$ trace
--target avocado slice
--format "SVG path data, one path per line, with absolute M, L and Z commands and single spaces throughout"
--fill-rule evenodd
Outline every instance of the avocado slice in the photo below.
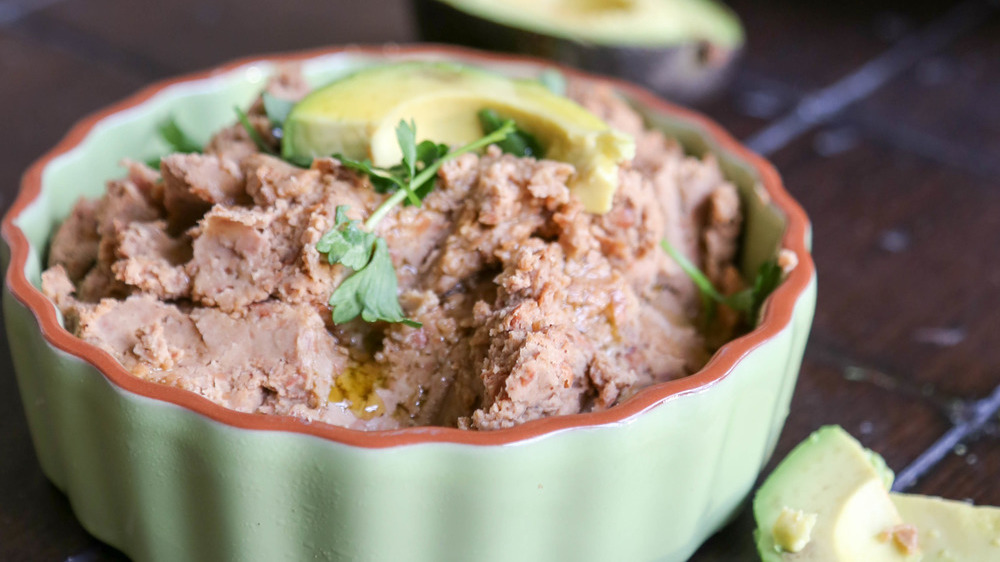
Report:
M 1000 507 L 975 506 L 962 502 L 926 496 L 893 493 L 889 496 L 905 522 L 914 526 L 918 531 L 918 544 L 923 555 L 922 562 L 947 562 L 1000 560 Z
M 782 461 L 757 492 L 753 505 L 754 514 L 758 525 L 756 536 L 758 550 L 763 562 L 811 561 L 816 562 L 900 562 L 916 560 L 913 556 L 908 556 L 891 542 L 878 537 L 885 531 L 901 525 L 903 521 L 886 492 L 894 476 L 878 455 L 864 448 L 840 427 L 828 425 L 818 430 L 797 447 Z
M 511 79 L 468 66 L 437 62 L 408 62 L 367 68 L 314 91 L 293 107 L 284 125 L 283 154 L 286 158 L 329 156 L 338 153 L 354 159 L 370 158 L 376 166 L 386 167 L 399 163 L 402 157 L 394 129 L 401 120 L 414 121 L 419 138 L 452 145 L 461 145 L 482 137 L 483 133 L 477 114 L 481 109 L 492 109 L 505 118 L 514 119 L 519 127 L 536 138 L 543 146 L 546 158 L 568 162 L 577 168 L 569 186 L 589 212 L 602 213 L 610 209 L 617 183 L 619 165 L 635 156 L 635 143 L 630 136 L 612 129 L 602 120 L 571 100 L 553 93 L 536 81 Z
M 894 475 L 879 455 L 863 447 L 839 426 L 826 426 L 812 434 L 782 461 L 757 492 L 753 507 L 758 527 L 755 533 L 759 553 L 764 562 L 812 561 L 817 562 L 865 561 L 950 562 L 1000 560 L 1000 508 L 979 506 L 939 498 L 889 492 Z M 915 532 L 916 538 L 910 549 L 893 535 L 912 536 Z
M 697 102 L 718 92 L 732 75 L 744 42 L 744 32 L 738 17 L 722 3 L 713 0 L 484 0 L 416 0 L 415 7 L 422 38 L 427 41 L 455 43 L 472 47 L 540 56 L 595 72 L 614 75 L 645 85 L 674 100 L 685 102 Z

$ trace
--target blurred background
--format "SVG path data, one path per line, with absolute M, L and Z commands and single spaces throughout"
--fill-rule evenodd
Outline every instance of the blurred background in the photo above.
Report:
M 991 0 L 802 2 L 791 0 L 737 0 L 728 3 L 741 20 L 746 39 L 724 78 L 701 94 L 685 98 L 776 164 L 788 188 L 813 218 L 820 293 L 814 329 L 777 458 L 821 424 L 837 422 L 883 455 L 900 476 L 900 486 L 916 492 L 1000 505 L 1000 345 L 996 345 L 995 311 L 1000 309 L 1000 21 L 1000 3 Z M 150 3 L 131 0 L 0 0 L 0 113 L 6 136 L 0 159 L 0 204 L 5 210 L 15 195 L 20 174 L 79 118 L 158 79 L 204 68 L 246 55 L 357 43 L 406 43 L 420 40 L 415 7 L 405 0 L 174 1 Z M 41 475 L 31 447 L 4 337 L 0 357 L 0 560 L 122 560 L 115 551 L 98 543 L 77 524 L 64 497 Z M 693 560 L 754 560 L 749 511 L 706 544 Z M 701 44 L 693 60 L 719 62 L 719 52 Z M 424 31 L 440 39 L 450 31 L 425 24 Z M 639 55 L 627 52 L 623 64 L 628 67 Z

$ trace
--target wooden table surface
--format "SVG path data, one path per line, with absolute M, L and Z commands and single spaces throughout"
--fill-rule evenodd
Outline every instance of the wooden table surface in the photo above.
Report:
M 1000 3 L 981 0 L 958 2 L 850 0 L 822 4 L 789 0 L 741 0 L 732 2 L 746 23 L 750 44 L 737 79 L 727 95 L 701 109 L 772 160 L 813 220 L 820 293 L 814 326 L 792 406 L 776 455 L 780 457 L 821 424 L 838 423 L 883 455 L 899 475 L 898 486 L 909 491 L 1000 505 L 1000 230 Z M 243 55 L 356 42 L 410 42 L 417 38 L 407 2 L 394 0 L 340 1 L 313 0 L 268 1 L 0 0 L 0 104 L 5 141 L 0 161 L 0 203 L 5 209 L 14 196 L 21 172 L 80 117 L 162 77 L 208 67 Z M 0 357 L 0 560 L 122 561 L 123 556 L 88 535 L 76 521 L 66 500 L 40 473 L 26 426 L 4 337 Z M 752 519 L 748 509 L 710 541 L 692 558 L 697 561 L 753 560 Z

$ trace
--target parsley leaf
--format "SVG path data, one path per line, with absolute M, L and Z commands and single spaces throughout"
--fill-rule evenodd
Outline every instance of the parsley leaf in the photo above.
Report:
M 240 123 L 241 123 L 250 138 L 255 144 L 260 151 L 272 155 L 276 155 L 276 152 L 272 148 L 260 135 L 249 119 L 248 115 L 241 109 L 237 106 L 233 106 L 236 112 Z
M 406 318 L 398 301 L 398 287 L 396 273 L 384 239 L 373 235 L 374 241 L 374 250 L 368 263 L 362 268 L 356 271 L 338 286 L 329 299 L 329 303 L 333 308 L 333 321 L 338 324 L 350 321 L 359 315 L 367 322 L 385 321 L 390 322 L 401 322 L 412 327 L 421 327 L 421 323 Z
M 502 141 L 497 143 L 503 152 L 520 157 L 528 156 L 538 158 L 544 158 L 544 152 L 540 144 L 534 136 L 517 128 Z M 477 113 L 482 129 L 486 135 L 499 129 L 504 123 L 496 111 L 489 109 L 482 109 Z
M 179 126 L 173 117 L 170 117 L 157 127 L 157 132 L 160 137 L 169 147 L 169 153 L 202 153 L 203 147 L 184 132 Z M 148 160 L 146 164 L 153 168 L 159 168 L 161 157 L 156 157 Z
M 201 152 L 203 147 L 187 135 L 179 126 L 173 117 L 171 117 L 157 128 L 160 135 L 171 147 L 174 152 L 190 153 Z
M 270 123 L 272 136 L 280 142 L 283 142 L 284 126 L 293 108 L 297 102 L 273 96 L 266 91 L 261 94 L 261 98 L 265 113 Z M 256 130 L 252 127 L 247 128 L 248 120 L 241 117 L 240 121 L 254 140 L 258 147 L 267 152 L 276 155 L 280 154 L 285 161 L 302 168 L 309 168 L 314 160 L 310 157 L 299 155 L 292 156 L 283 154 L 283 150 L 273 151 L 269 146 L 265 149 L 261 138 L 258 144 L 259 135 L 256 135 Z
M 398 165 L 391 168 L 386 169 L 375 167 L 371 161 L 367 158 L 359 161 L 348 158 L 339 153 L 333 155 L 333 158 L 339 160 L 344 167 L 360 172 L 369 176 L 369 178 L 376 192 L 381 193 L 387 193 L 403 187 L 402 171 L 402 167 Z
M 448 154 L 449 147 L 444 144 L 439 144 L 429 140 L 425 140 L 416 146 L 416 156 L 419 170 L 425 169 Z M 421 182 L 415 181 L 411 182 L 411 189 L 421 201 L 426 197 L 433 188 L 434 184 L 434 176 L 428 176 Z
M 316 250 L 326 255 L 329 264 L 343 264 L 355 271 L 334 290 L 328 302 L 333 309 L 333 319 L 336 324 L 348 322 L 360 315 L 367 322 L 401 322 L 412 327 L 421 327 L 420 323 L 406 318 L 398 301 L 398 281 L 385 239 L 374 235 L 374 229 L 392 208 L 406 200 L 418 206 L 433 187 L 437 171 L 444 162 L 463 154 L 503 140 L 516 129 L 513 121 L 507 121 L 498 128 L 481 138 L 450 152 L 447 146 L 428 141 L 416 143 L 415 123 L 401 121 L 396 130 L 403 158 L 401 163 L 388 169 L 376 167 L 368 160 L 358 161 L 335 155 L 345 167 L 367 174 L 378 192 L 394 191 L 368 218 L 362 225 L 356 220 L 348 220 L 346 206 L 338 206 L 335 211 L 335 226 L 316 243 Z
M 723 304 L 734 310 L 743 314 L 747 324 L 752 326 L 757 324 L 761 307 L 768 296 L 775 290 L 782 280 L 782 269 L 774 259 L 762 263 L 752 286 L 731 295 L 725 296 L 718 292 L 706 275 L 665 239 L 660 243 L 663 249 L 693 281 L 699 290 L 706 316 L 709 323 L 714 316 L 716 303 Z
M 412 178 L 416 175 L 417 153 L 417 148 L 415 123 L 412 119 L 408 124 L 405 120 L 400 121 L 396 129 L 397 140 L 402 152 L 402 163 L 404 168 L 408 173 L 408 178 Z
M 483 137 L 454 150 L 445 152 L 442 145 L 437 145 L 432 150 L 427 140 L 420 144 L 426 148 L 418 147 L 418 154 L 426 158 L 429 162 L 425 163 L 424 167 L 400 189 L 382 203 L 365 222 L 366 228 L 371 229 L 396 205 L 400 203 L 412 193 L 417 193 L 412 189 L 414 185 L 420 188 L 424 196 L 433 188 L 433 181 L 439 168 L 447 161 L 455 158 L 462 154 L 480 149 L 492 144 L 501 142 L 516 130 L 516 124 L 509 119 L 498 129 L 487 134 Z M 380 174 L 391 175 L 391 170 L 372 168 Z M 408 126 L 405 122 L 401 121 L 400 126 Z M 430 160 L 435 154 L 439 155 L 436 159 Z M 398 176 L 394 176 L 398 180 L 403 181 Z
M 774 259 L 761 264 L 753 287 L 747 290 L 751 294 L 750 305 L 750 309 L 753 314 L 751 320 L 755 325 L 759 318 L 759 313 L 766 299 L 780 284 L 784 273 L 782 269 Z
M 317 252 L 326 253 L 328 261 L 331 265 L 340 263 L 355 270 L 361 270 L 369 263 L 376 237 L 373 233 L 364 231 L 359 228 L 360 220 L 349 220 L 346 215 L 347 206 L 336 206 L 335 215 L 335 227 L 323 235 L 316 245 Z

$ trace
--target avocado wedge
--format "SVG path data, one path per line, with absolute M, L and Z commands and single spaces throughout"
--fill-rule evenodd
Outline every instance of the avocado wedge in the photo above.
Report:
M 402 157 L 396 135 L 396 126 L 402 120 L 414 122 L 420 138 L 451 145 L 465 144 L 484 136 L 478 115 L 481 109 L 492 109 L 506 119 L 513 119 L 519 127 L 536 138 L 544 149 L 546 158 L 571 163 L 577 169 L 569 185 L 588 211 L 602 214 L 610 209 L 617 183 L 619 164 L 634 157 L 635 146 L 632 137 L 612 129 L 599 118 L 567 98 L 552 93 L 538 82 L 512 79 L 467 66 L 437 62 L 406 62 L 367 68 L 315 91 L 293 107 L 284 125 L 283 156 L 294 159 L 341 154 L 353 159 L 370 158 L 375 166 L 386 167 L 399 163 Z
M 889 492 L 894 475 L 879 455 L 865 448 L 839 426 L 826 426 L 813 433 L 782 461 L 757 492 L 753 505 L 757 528 L 755 534 L 759 554 L 764 562 L 853 562 L 857 561 L 944 562 L 972 562 L 1000 560 L 1000 508 L 978 506 L 939 498 Z
M 801 561 L 820 562 L 904 562 L 910 560 L 889 541 L 879 540 L 879 533 L 904 523 L 886 491 L 894 476 L 880 457 L 864 448 L 852 437 L 837 426 L 826 426 L 817 431 L 794 449 L 778 466 L 756 494 L 753 508 L 758 527 L 756 539 L 759 553 L 765 562 Z M 789 513 L 816 518 L 807 538 L 798 533 Z
M 1000 508 L 984 506 L 974 506 L 964 502 L 917 495 L 891 493 L 890 497 L 905 522 L 914 526 L 918 532 L 918 544 L 923 555 L 922 562 L 948 562 L 1000 560 Z
M 673 100 L 688 103 L 698 102 L 718 92 L 731 78 L 744 43 L 744 33 L 740 22 L 733 12 L 715 0 L 470 0 L 418 0 L 414 3 L 422 40 L 457 44 L 477 48 L 540 56 L 590 71 L 613 75 L 642 84 Z

